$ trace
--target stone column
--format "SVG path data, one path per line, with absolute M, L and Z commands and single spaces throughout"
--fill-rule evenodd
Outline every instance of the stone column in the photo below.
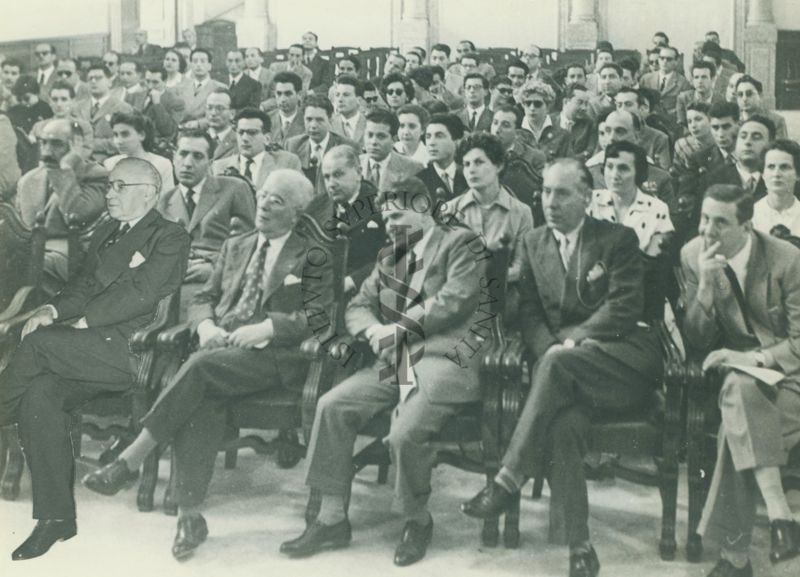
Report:
M 568 20 L 565 31 L 565 47 L 568 49 L 594 49 L 598 38 L 598 24 L 596 16 L 596 0 L 569 0 L 569 13 Z
M 777 38 L 777 28 L 774 21 L 772 0 L 749 0 L 746 23 L 744 34 L 744 62 L 748 73 L 763 83 L 763 100 L 766 108 L 773 108 L 775 104 L 775 81 Z
M 275 48 L 277 42 L 276 26 L 269 18 L 269 0 L 244 0 L 244 16 L 236 21 L 237 44 L 242 48 L 253 46 L 268 50 Z
M 421 46 L 428 50 L 430 45 L 429 22 L 429 0 L 401 0 L 400 19 L 396 27 L 396 42 L 402 52 L 413 46 Z

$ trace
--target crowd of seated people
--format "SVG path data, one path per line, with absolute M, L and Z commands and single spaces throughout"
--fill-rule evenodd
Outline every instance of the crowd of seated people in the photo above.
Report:
M 111 496 L 135 479 L 145 458 L 160 445 L 174 444 L 179 515 L 173 555 L 187 559 L 209 535 L 202 507 L 224 431 L 224 404 L 257 391 L 297 388 L 309 367 L 298 349 L 334 298 L 331 264 L 305 258 L 319 248 L 295 229 L 305 211 L 328 233 L 350 239 L 344 282 L 346 329 L 370 348 L 376 358 L 320 398 L 306 457 L 308 486 L 322 494 L 320 514 L 299 537 L 282 543 L 280 551 L 295 558 L 349 545 L 352 531 L 347 515 L 354 437 L 378 411 L 396 408 L 387 442 L 395 468 L 395 493 L 405 524 L 393 561 L 403 567 L 424 558 L 434 526 L 428 507 L 435 456 L 431 440 L 447 419 L 481 396 L 476 360 L 458 367 L 445 354 L 460 345 L 479 304 L 481 265 L 468 250 L 469 239 L 480 238 L 487 251 L 510 250 L 508 317 L 533 360 L 530 391 L 496 477 L 461 509 L 469 516 L 491 518 L 509 510 L 527 478 L 548 475 L 552 487 L 566 496 L 570 577 L 595 577 L 601 566 L 588 531 L 588 501 L 583 466 L 592 415 L 640 407 L 662 378 L 662 358 L 652 321 L 665 317 L 666 292 L 650 293 L 677 266 L 682 270 L 685 344 L 702 354 L 704 370 L 722 372 L 720 452 L 700 532 L 720 529 L 725 539 L 712 577 L 752 575 L 748 551 L 757 495 L 767 503 L 772 562 L 800 554 L 800 532 L 781 488 L 780 469 L 797 440 L 800 384 L 800 252 L 785 240 L 800 237 L 800 144 L 788 138 L 785 119 L 765 106 L 762 85 L 710 31 L 691 55 L 682 55 L 660 31 L 640 63 L 617 56 L 611 42 L 599 42 L 590 67 L 576 64 L 548 71 L 540 47 L 530 44 L 500 68 L 485 60 L 473 42 L 389 52 L 379 74 L 369 79 L 357 54 L 324 59 L 313 31 L 289 47 L 285 60 L 267 65 L 260 47 L 230 49 L 225 58 L 226 75 L 212 79 L 213 56 L 188 29 L 182 42 L 163 51 L 138 32 L 134 54 L 106 53 L 84 68 L 46 42 L 35 46 L 36 69 L 28 71 L 18 60 L 4 60 L 0 90 L 0 195 L 31 228 L 42 213 L 46 236 L 43 287 L 49 301 L 24 324 L 21 344 L 0 377 L 0 426 L 18 426 L 32 474 L 35 529 L 12 558 L 36 558 L 77 533 L 67 426 L 69 411 L 96 395 L 117 390 L 130 380 L 126 339 L 153 313 L 160 297 L 181 291 L 180 319 L 191 321 L 200 343 L 147 413 L 140 435 L 112 463 L 86 476 L 86 487 Z M 394 265 L 419 262 L 402 281 L 419 294 L 407 296 L 403 317 L 424 327 L 425 355 L 414 359 L 413 339 L 392 344 L 398 320 L 386 311 Z M 776 389 L 768 390 L 752 367 L 782 373 Z M 316 278 L 317 301 L 305 303 L 301 279 Z M 68 247 L 81 251 L 82 268 L 70 277 Z M 83 242 L 75 248 L 67 242 L 68 230 L 78 227 Z M 400 382 L 400 367 L 411 371 L 409 383 Z M 49 426 L 33 426 L 45 414 Z

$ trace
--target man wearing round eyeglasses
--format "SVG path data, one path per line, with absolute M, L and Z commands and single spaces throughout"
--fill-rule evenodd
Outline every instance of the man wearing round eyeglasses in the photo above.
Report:
M 238 154 L 231 155 L 214 161 L 212 168 L 212 174 L 219 175 L 234 173 L 245 177 L 255 190 L 260 190 L 270 173 L 281 168 L 286 168 L 301 171 L 301 162 L 298 156 L 271 146 L 270 135 L 271 126 L 269 116 L 261 110 L 254 108 L 245 108 L 236 115 L 234 122 L 238 147 Z
M 103 224 L 94 232 L 81 273 L 70 280 L 61 292 L 35 313 L 22 328 L 22 341 L 7 369 L 0 374 L 0 426 L 17 425 L 32 480 L 33 517 L 38 521 L 31 535 L 12 554 L 12 560 L 31 559 L 45 554 L 54 543 L 72 538 L 77 534 L 74 491 L 74 459 L 69 435 L 71 412 L 82 404 L 100 395 L 125 393 L 134 382 L 129 341 L 133 333 L 151 321 L 159 302 L 178 288 L 184 275 L 190 240 L 181 226 L 166 220 L 154 209 L 160 184 L 160 176 L 154 167 L 143 159 L 125 158 L 113 168 L 105 196 L 111 221 Z M 48 133 L 48 148 L 67 135 L 54 129 Z
M 44 272 L 44 291 L 54 295 L 67 279 L 67 231 L 66 215 L 74 215 L 78 222 L 87 228 L 95 222 L 105 209 L 104 195 L 107 185 L 108 172 L 99 165 L 86 160 L 87 154 L 84 132 L 86 123 L 65 117 L 46 121 L 39 138 L 40 154 L 39 166 L 23 175 L 18 184 L 14 202 L 23 222 L 30 227 L 34 226 L 38 212 L 44 212 L 46 237 Z M 51 91 L 60 99 L 62 91 L 68 96 L 68 87 Z

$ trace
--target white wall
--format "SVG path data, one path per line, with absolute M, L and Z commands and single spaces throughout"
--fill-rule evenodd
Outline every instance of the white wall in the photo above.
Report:
M 654 32 L 663 30 L 670 38 L 670 43 L 684 53 L 691 55 L 695 41 L 703 40 L 705 32 L 715 29 L 720 35 L 723 47 L 733 47 L 734 9 L 734 0 L 600 0 L 601 5 L 604 1 L 607 6 L 607 16 L 605 20 L 608 39 L 614 44 L 615 48 L 644 50 L 652 47 L 651 39 Z M 791 3 L 798 0 L 786 0 Z
M 779 30 L 800 30 L 800 1 L 796 0 L 773 0 L 775 21 Z
M 11 41 L 35 38 L 58 37 L 91 34 L 107 34 L 109 26 L 108 11 L 108 0 L 0 0 L 2 7 L 2 16 L 0 20 L 0 40 Z
M 440 41 L 454 47 L 459 40 L 470 39 L 479 47 L 513 47 L 521 48 L 530 42 L 546 48 L 558 48 L 558 18 L 559 4 L 558 0 L 439 0 Z

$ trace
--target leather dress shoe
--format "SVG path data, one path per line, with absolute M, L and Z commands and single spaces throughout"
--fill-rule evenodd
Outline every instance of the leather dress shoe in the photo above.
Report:
M 588 552 L 578 553 L 570 556 L 569 577 L 595 577 L 599 574 L 600 563 L 595 550 L 592 546 Z
M 200 515 L 192 515 L 179 518 L 177 531 L 172 549 L 173 556 L 178 560 L 183 560 L 191 556 L 194 552 L 206 539 L 208 535 L 208 530 L 206 520 Z
M 770 559 L 773 564 L 792 558 L 800 553 L 800 524 L 792 520 L 775 520 L 770 523 L 771 545 Z
M 281 543 L 280 552 L 295 558 L 310 556 L 324 550 L 343 548 L 349 546 L 352 538 L 352 530 L 348 518 L 333 525 L 325 525 L 316 520 L 308 525 L 302 535 L 297 538 Z
M 425 555 L 427 548 L 431 541 L 433 530 L 433 519 L 426 525 L 422 525 L 414 521 L 407 522 L 404 528 L 402 538 L 396 549 L 394 559 L 394 564 L 401 567 L 410 565 L 422 559 Z
M 109 496 L 113 496 L 129 483 L 136 480 L 139 474 L 138 471 L 129 471 L 127 464 L 124 460 L 117 459 L 100 469 L 86 475 L 82 480 L 82 484 L 91 490 L 98 493 Z
M 512 494 L 493 480 L 492 483 L 479 492 L 475 497 L 461 505 L 461 511 L 469 516 L 482 519 L 497 517 L 509 508 L 513 503 L 518 494 Z
M 66 520 L 39 520 L 31 534 L 12 554 L 12 560 L 25 560 L 35 558 L 45 554 L 56 541 L 65 541 L 73 537 L 77 534 L 77 528 L 75 519 L 68 519 Z
M 749 561 L 745 567 L 740 569 L 736 567 L 726 559 L 720 559 L 714 567 L 707 577 L 752 577 L 753 575 L 752 565 Z

